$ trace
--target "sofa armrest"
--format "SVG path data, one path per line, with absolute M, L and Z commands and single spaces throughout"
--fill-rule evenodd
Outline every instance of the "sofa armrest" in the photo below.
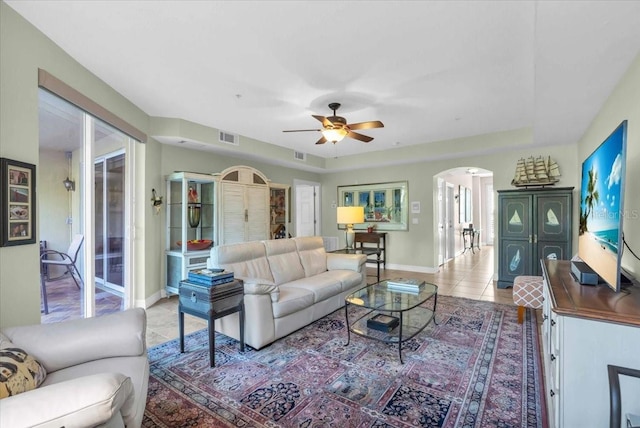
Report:
M 13 327 L 3 329 L 3 333 L 18 347 L 25 349 L 29 353 L 46 368 L 47 372 L 54 372 L 60 369 L 91 361 L 112 357 L 133 356 L 139 356 L 146 352 L 146 312 L 141 307 L 99 317 L 74 320 L 60 323 Z
M 279 287 L 272 281 L 267 280 L 263 279 L 243 279 L 244 283 L 244 292 L 246 295 L 249 294 L 259 295 L 260 294 L 269 294 L 272 302 L 277 302 L 279 298 Z
M 349 254 L 331 253 L 327 253 L 327 270 L 352 270 L 357 272 L 361 272 L 363 266 L 366 262 L 366 256 L 362 254 Z
M 118 373 L 102 373 L 94 375 L 86 376 L 46 386 L 0 400 L 0 427 L 30 427 L 34 426 L 45 427 L 85 427 L 101 425 L 109 421 L 113 416 L 120 418 L 133 410 L 133 406 L 135 399 L 134 389 L 130 378 Z

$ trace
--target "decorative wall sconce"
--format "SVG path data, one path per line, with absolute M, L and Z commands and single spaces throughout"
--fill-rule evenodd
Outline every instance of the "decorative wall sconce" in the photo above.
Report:
M 152 189 L 152 199 L 151 197 L 152 205 L 156 210 L 156 214 L 157 216 L 160 212 L 163 202 L 163 197 L 161 196 L 157 196 L 156 193 L 155 189 Z
M 69 178 L 69 175 L 71 175 L 71 166 L 72 152 L 68 151 L 69 152 L 65 152 L 65 154 L 68 160 L 68 174 L 66 179 L 62 182 L 64 186 L 67 191 L 75 191 L 75 182 Z
M 75 182 L 69 179 L 69 177 L 68 177 L 62 182 L 67 191 L 75 191 Z

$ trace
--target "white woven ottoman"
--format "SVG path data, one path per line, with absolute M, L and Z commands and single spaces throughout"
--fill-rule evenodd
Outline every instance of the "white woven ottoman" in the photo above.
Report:
M 540 276 L 519 276 L 515 278 L 513 288 L 513 299 L 515 304 L 518 305 L 518 323 L 521 324 L 524 319 L 525 308 L 537 309 L 542 308 L 543 302 L 543 278 Z

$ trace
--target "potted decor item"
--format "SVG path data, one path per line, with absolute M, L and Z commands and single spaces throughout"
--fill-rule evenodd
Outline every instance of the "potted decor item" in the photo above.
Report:
M 373 233 L 375 229 L 375 225 L 371 224 L 368 224 L 367 229 L 367 233 Z
M 188 217 L 189 223 L 192 228 L 197 228 L 200 222 L 201 206 L 198 202 L 198 193 L 196 189 L 192 187 L 189 187 L 188 192 Z

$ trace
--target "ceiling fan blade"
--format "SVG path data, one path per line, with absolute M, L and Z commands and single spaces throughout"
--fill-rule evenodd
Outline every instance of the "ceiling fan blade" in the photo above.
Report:
M 320 129 L 304 129 L 300 130 L 284 130 L 281 132 L 301 132 L 316 131 L 320 132 L 322 130 Z
M 317 145 L 324 144 L 328 141 L 327 140 L 323 135 L 315 144 Z
M 324 127 L 332 127 L 333 125 L 333 123 L 325 117 L 323 116 L 316 115 L 312 115 L 312 117 L 313 117 L 319 121 L 322 122 Z
M 346 136 L 350 138 L 362 141 L 366 143 L 367 143 L 373 140 L 373 138 L 368 136 L 350 131 L 349 131 L 347 135 Z
M 350 124 L 346 125 L 352 130 L 369 129 L 376 128 L 380 128 L 384 127 L 383 123 L 380 121 L 368 121 L 370 122 L 365 122 Z

